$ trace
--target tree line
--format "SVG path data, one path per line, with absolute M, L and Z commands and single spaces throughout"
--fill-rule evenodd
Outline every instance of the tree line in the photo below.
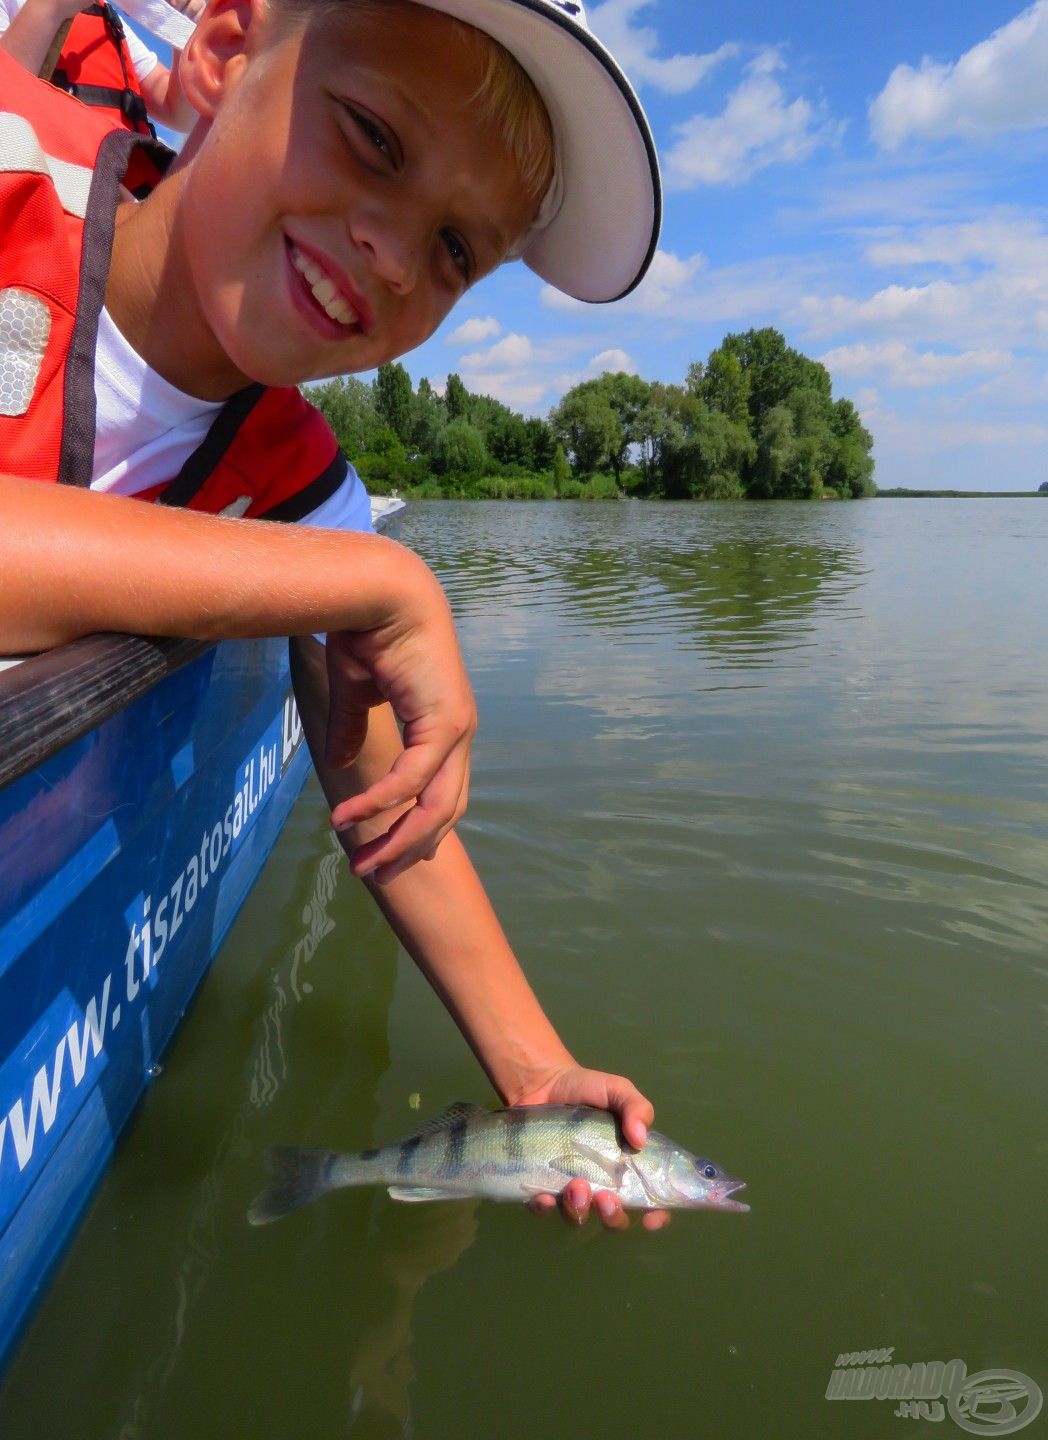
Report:
M 546 418 L 525 417 L 490 396 L 471 393 L 457 374 L 450 374 L 442 396 L 423 378 L 415 389 L 403 364 L 384 364 L 371 384 L 349 376 L 308 388 L 308 397 L 324 414 L 372 493 L 398 492 L 414 498 L 612 498 L 622 495 L 676 499 L 854 498 L 874 494 L 872 438 L 849 399 L 834 399 L 827 368 L 788 345 L 779 330 L 764 328 L 726 336 L 704 362 L 693 362 L 682 385 L 648 382 L 633 374 L 610 372 L 572 387 Z

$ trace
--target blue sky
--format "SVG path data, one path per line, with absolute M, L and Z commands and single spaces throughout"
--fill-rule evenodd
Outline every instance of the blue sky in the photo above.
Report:
M 465 299 L 438 335 L 405 361 L 416 382 L 424 374 L 440 387 L 449 370 L 527 413 L 545 413 L 573 382 L 606 368 L 628 368 L 651 380 L 681 381 L 690 360 L 703 358 L 727 330 L 774 324 L 798 347 L 828 364 L 837 393 L 854 399 L 875 436 L 879 484 L 990 489 L 1036 488 L 1048 475 L 1048 0 L 1026 8 L 996 0 L 928 4 L 917 0 L 738 1 L 730 7 L 686 0 L 604 0 L 588 7 L 590 22 L 631 75 L 653 123 L 667 182 L 665 225 L 653 273 L 634 296 L 613 306 L 580 306 L 559 298 L 521 265 L 506 267 Z
M 426 375 L 439 390 L 453 369 L 471 386 L 530 414 L 546 414 L 570 385 L 611 367 L 675 383 L 729 331 L 770 324 L 830 368 L 836 393 L 855 400 L 875 438 L 878 484 L 965 489 L 1029 489 L 1048 479 L 1048 0 L 1025 7 L 1002 0 L 736 0 L 730 7 L 699 0 L 606 0 L 587 6 L 590 22 L 630 75 L 652 120 L 667 183 L 662 243 L 648 279 L 629 299 L 607 307 L 567 302 L 519 264 L 505 267 L 466 297 L 436 337 L 404 360 L 415 381 Z

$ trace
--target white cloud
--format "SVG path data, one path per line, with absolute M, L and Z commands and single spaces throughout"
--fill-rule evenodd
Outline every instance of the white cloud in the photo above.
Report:
M 1037 222 L 1009 212 L 997 212 L 963 225 L 919 226 L 877 239 L 868 246 L 865 257 L 875 266 L 901 275 L 864 298 L 843 294 L 807 294 L 790 310 L 790 317 L 815 337 L 837 334 L 884 335 L 891 339 L 955 347 L 965 351 L 1013 349 L 1027 345 L 1043 348 L 1048 338 L 1048 232 Z M 901 273 L 911 268 L 923 273 L 915 283 L 904 283 Z
M 531 340 L 526 336 L 516 333 L 511 333 L 483 352 L 472 352 L 461 357 L 460 364 L 463 369 L 487 368 L 497 370 L 513 368 L 532 362 L 535 357 L 535 349 Z
M 599 375 L 607 372 L 637 374 L 638 370 L 636 364 L 625 350 L 618 348 L 613 348 L 602 351 L 594 356 L 588 361 L 586 369 L 592 375 Z
M 633 24 L 637 12 L 651 8 L 652 0 L 605 0 L 589 12 L 589 21 L 593 30 L 613 53 L 625 72 L 635 82 L 645 82 L 668 95 L 684 93 L 699 84 L 716 65 L 737 53 L 738 45 L 728 43 L 707 54 L 684 53 L 660 59 L 655 53 L 659 45 L 659 37 L 653 28 Z
M 496 318 L 489 316 L 468 318 L 446 337 L 446 343 L 453 345 L 477 345 L 500 334 L 502 328 L 500 323 Z
M 459 363 L 461 378 L 471 391 L 491 396 L 514 408 L 534 413 L 547 406 L 558 389 L 558 372 L 570 358 L 580 353 L 591 341 L 580 335 L 550 337 L 538 344 L 525 335 L 515 332 L 504 336 L 488 348 L 464 354 Z M 622 351 L 607 351 L 617 358 L 627 358 Z
M 776 73 L 784 67 L 779 51 L 767 47 L 748 65 L 742 82 L 729 97 L 720 116 L 697 115 L 674 127 L 674 142 L 665 153 L 665 171 L 669 187 L 686 190 L 699 185 L 740 185 L 769 165 L 801 161 L 821 145 L 836 143 L 843 131 L 842 125 L 825 119 L 820 108 L 800 97 L 790 101 Z
M 883 90 L 870 105 L 869 116 L 873 137 L 884 149 L 895 150 L 910 138 L 939 139 L 954 137 L 976 138 L 1048 125 L 1048 86 L 1044 83 L 1048 62 L 1048 0 L 1038 1 L 952 63 L 939 63 L 926 56 L 918 69 L 904 63 L 895 68 Z
M 916 388 L 949 384 L 976 376 L 998 373 L 1011 367 L 1013 358 L 1009 351 L 986 349 L 950 354 L 916 350 L 900 341 L 887 341 L 876 344 L 858 343 L 835 348 L 818 357 L 835 378 L 873 377 L 890 387 Z
M 534 413 L 547 392 L 548 387 L 545 382 L 522 375 L 515 375 L 504 372 L 487 372 L 480 370 L 468 372 L 463 378 L 471 392 L 490 396 L 513 408 L 526 413 Z
M 938 265 L 957 273 L 964 267 L 991 269 L 1016 275 L 1025 273 L 1031 277 L 1048 274 L 1048 234 L 1035 220 L 1007 211 L 996 211 L 979 219 L 958 224 L 927 226 L 877 239 L 867 247 L 867 255 L 871 262 L 881 268 Z

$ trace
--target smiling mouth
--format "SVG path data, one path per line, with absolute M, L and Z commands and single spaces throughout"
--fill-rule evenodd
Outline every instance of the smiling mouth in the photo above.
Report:
M 291 262 L 309 288 L 316 303 L 332 321 L 347 328 L 361 325 L 359 314 L 347 302 L 330 276 L 314 261 L 303 253 L 293 243 L 288 246 Z

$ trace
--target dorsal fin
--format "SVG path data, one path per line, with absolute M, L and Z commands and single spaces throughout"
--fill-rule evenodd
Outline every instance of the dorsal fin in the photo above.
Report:
M 455 1101 L 444 1112 L 429 1120 L 404 1139 L 411 1140 L 420 1139 L 428 1135 L 449 1129 L 459 1120 L 480 1116 L 486 1116 L 491 1113 L 483 1107 L 468 1101 Z

